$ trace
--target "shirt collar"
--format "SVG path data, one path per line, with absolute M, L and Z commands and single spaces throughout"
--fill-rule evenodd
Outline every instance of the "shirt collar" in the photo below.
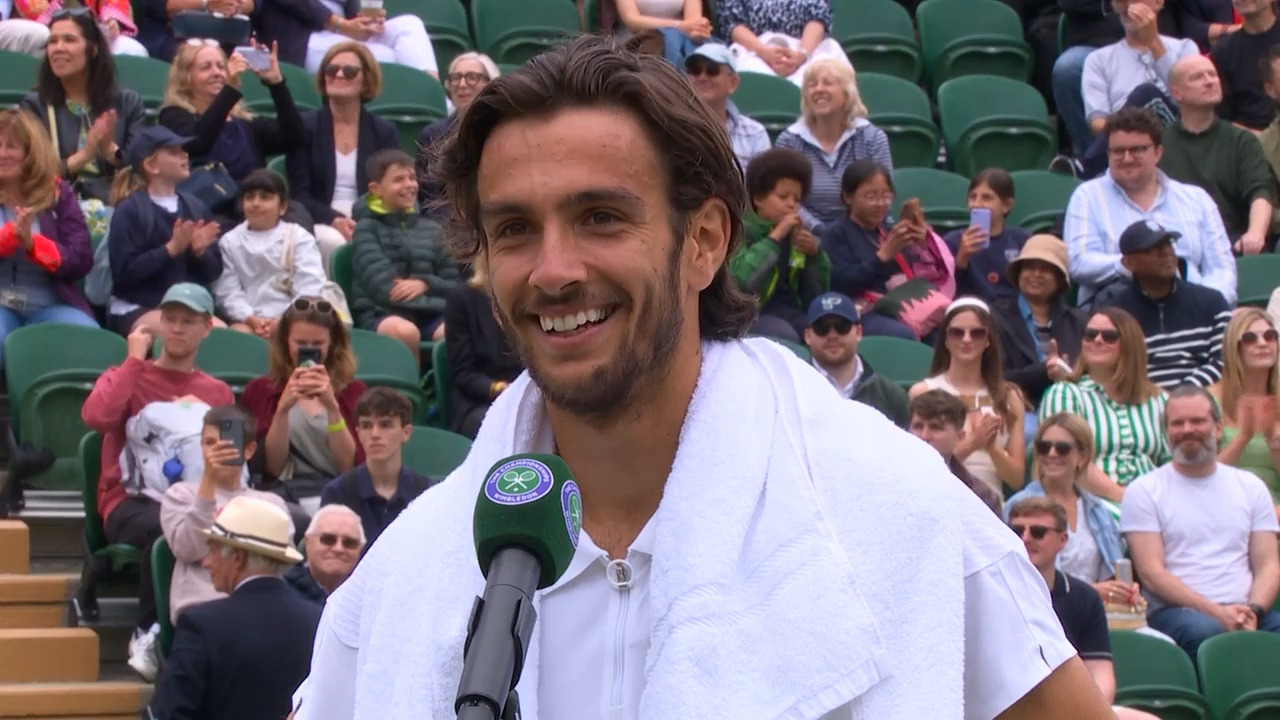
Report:
M 356 480 L 361 500 L 366 501 L 381 497 L 374 487 L 371 475 L 366 465 L 361 465 L 357 471 Z M 412 494 L 412 478 L 410 469 L 402 465 L 399 475 L 396 492 L 392 497 L 387 499 L 388 503 L 398 500 L 403 501 Z
M 569 566 L 555 584 L 548 588 L 545 592 L 553 592 L 569 583 L 598 563 L 605 566 L 610 561 L 606 552 L 595 544 L 586 531 L 582 530 L 579 537 L 579 542 Z M 628 556 L 632 553 L 641 554 L 652 559 L 655 532 L 653 516 L 651 516 L 628 550 Z
M 1017 297 L 1017 305 L 1023 320 L 1029 323 L 1034 323 L 1034 316 L 1029 304 L 1023 295 L 1020 292 Z
M 1054 586 L 1051 591 L 1051 596 L 1059 596 L 1069 594 L 1071 587 L 1070 581 L 1066 575 L 1060 571 L 1055 570 L 1055 579 Z
M 853 392 L 861 379 L 865 368 L 860 356 L 855 355 L 856 367 L 855 372 L 848 384 L 843 387 L 839 386 L 835 377 L 818 364 L 816 359 L 811 358 L 811 364 L 827 381 L 847 398 L 852 399 Z

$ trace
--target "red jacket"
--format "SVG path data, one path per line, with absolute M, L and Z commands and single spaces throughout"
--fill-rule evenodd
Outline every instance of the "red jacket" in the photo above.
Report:
M 257 441 L 260 448 L 265 447 L 265 440 L 274 418 L 284 386 L 275 382 L 271 378 L 264 376 L 251 381 L 241 395 L 240 406 L 254 416 L 257 423 Z M 356 451 L 354 464 L 358 465 L 364 462 L 364 452 L 356 432 L 357 422 L 355 414 L 355 406 L 360 396 L 367 390 L 367 386 L 359 380 L 352 380 L 337 396 L 341 414 L 355 443 Z

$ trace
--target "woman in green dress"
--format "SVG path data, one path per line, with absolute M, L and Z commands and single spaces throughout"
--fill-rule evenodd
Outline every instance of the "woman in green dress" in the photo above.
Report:
M 1280 507 L 1280 429 L 1277 423 L 1277 402 L 1280 397 L 1280 369 L 1278 365 L 1280 346 L 1275 321 L 1260 308 L 1245 307 L 1235 313 L 1226 331 L 1222 347 L 1223 373 L 1221 381 L 1210 388 L 1222 409 L 1224 427 L 1218 458 L 1220 462 L 1252 472 L 1264 481 L 1271 490 L 1274 502 Z

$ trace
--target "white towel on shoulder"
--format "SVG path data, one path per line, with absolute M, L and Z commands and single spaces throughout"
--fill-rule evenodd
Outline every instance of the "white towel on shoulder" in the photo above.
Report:
M 1022 550 L 970 491 L 948 474 L 936 454 L 870 409 L 835 396 L 827 382 L 788 351 L 766 340 L 705 344 L 702 370 L 655 523 L 651 597 L 653 624 L 639 715 L 644 720 L 683 718 L 868 720 L 966 717 L 965 579 L 983 559 L 963 550 L 966 535 L 979 534 L 998 557 Z M 525 374 L 493 406 L 466 462 L 442 484 L 413 503 L 380 538 L 353 575 L 329 600 L 319 633 L 311 678 L 300 692 L 304 720 L 452 719 L 468 613 L 483 584 L 471 539 L 471 513 L 485 473 L 494 461 L 514 453 L 545 448 L 547 438 L 541 394 Z M 525 718 L 538 720 L 538 673 L 555 671 L 556 659 L 541 657 L 538 626 L 519 687 Z M 329 690 L 331 684 L 354 685 L 354 691 Z

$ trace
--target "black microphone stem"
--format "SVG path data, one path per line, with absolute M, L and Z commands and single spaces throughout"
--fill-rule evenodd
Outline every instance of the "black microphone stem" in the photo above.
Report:
M 483 598 L 478 598 L 472 612 L 464 652 L 464 664 L 455 706 L 459 720 L 498 720 L 509 715 L 503 712 L 520 677 L 536 618 L 531 598 L 538 586 L 541 570 L 536 558 L 529 551 L 516 547 L 508 547 L 494 554 Z

